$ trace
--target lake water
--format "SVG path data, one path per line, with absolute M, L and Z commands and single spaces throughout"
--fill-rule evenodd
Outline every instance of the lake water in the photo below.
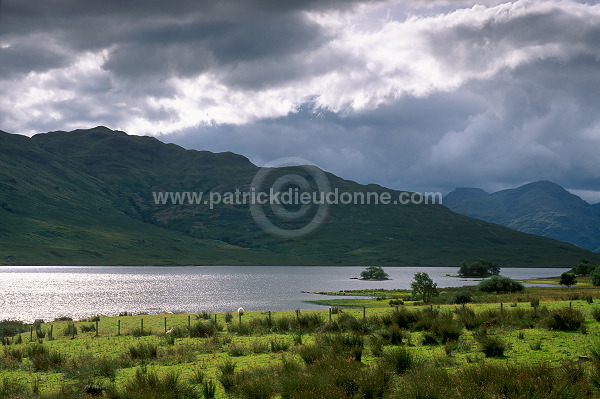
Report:
M 218 312 L 235 311 L 240 306 L 249 311 L 306 309 L 324 309 L 320 306 L 303 302 L 328 297 L 304 292 L 336 291 L 367 288 L 408 289 L 414 273 L 424 271 L 441 287 L 461 286 L 477 284 L 477 279 L 461 279 L 445 275 L 457 273 L 457 267 L 385 267 L 392 280 L 374 282 L 351 279 L 359 276 L 364 267 L 219 266 L 175 267 L 114 267 L 94 266 L 90 267 L 34 266 L 2 266 L 0 270 L 0 319 L 12 319 L 30 322 L 36 319 L 52 320 L 60 316 L 69 316 L 77 319 L 98 315 L 114 315 L 125 311 L 134 313 L 191 312 Z M 517 279 L 556 276 L 569 269 L 503 268 L 501 274 Z

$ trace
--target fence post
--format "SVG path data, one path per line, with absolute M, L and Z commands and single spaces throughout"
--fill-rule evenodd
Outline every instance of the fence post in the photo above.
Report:
M 49 339 L 53 339 L 53 325 L 50 326 Z
M 243 313 L 238 311 L 239 321 L 239 325 L 243 324 L 242 323 L 242 317 Z
M 572 302 L 569 302 L 569 306 L 571 310 L 572 308 Z
M 72 323 L 72 339 L 76 338 L 75 337 L 76 331 L 75 323 Z
M 142 317 L 141 319 L 141 334 L 143 337 L 144 333 L 144 321 Z
M 216 327 L 217 323 L 217 313 L 215 313 L 214 316 L 214 324 Z
M 192 316 L 188 315 L 188 328 L 192 327 L 191 326 L 191 317 Z
M 363 319 L 366 320 L 366 307 L 363 306 Z
M 30 328 L 30 341 L 34 340 L 33 339 L 33 325 L 31 325 Z
M 269 309 L 268 314 L 269 325 L 272 325 L 272 319 L 271 312 Z
M 167 317 L 164 317 L 164 331 L 166 334 L 167 330 Z
M 95 336 L 98 337 L 99 335 L 99 320 L 96 320 L 96 332 Z
M 500 311 L 503 312 L 503 304 L 501 301 L 500 306 Z
M 121 322 L 119 318 L 118 323 L 118 327 L 117 325 L 118 329 L 118 334 L 116 335 L 120 336 L 121 334 L 120 335 L 121 326 Z
M 329 322 L 333 321 L 332 320 L 332 309 L 330 306 L 329 311 Z

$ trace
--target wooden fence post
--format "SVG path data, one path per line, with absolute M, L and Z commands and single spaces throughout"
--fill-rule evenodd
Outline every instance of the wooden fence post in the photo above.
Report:
M 116 335 L 120 336 L 122 334 L 120 333 L 121 327 L 121 322 L 119 318 L 118 323 L 118 327 L 117 325 L 118 329 L 118 334 Z

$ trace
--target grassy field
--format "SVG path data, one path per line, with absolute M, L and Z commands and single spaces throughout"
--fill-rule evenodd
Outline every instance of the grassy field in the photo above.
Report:
M 199 314 L 124 315 L 76 321 L 63 320 L 30 325 L 2 322 L 0 326 L 5 335 L 0 360 L 0 397 L 19 398 L 76 398 L 96 396 L 111 398 L 270 398 L 452 398 L 456 397 L 489 398 L 571 398 L 600 397 L 600 291 L 597 287 L 584 285 L 568 288 L 556 287 L 528 288 L 522 294 L 480 295 L 473 291 L 475 303 L 460 305 L 447 303 L 457 291 L 473 288 L 448 289 L 432 305 L 406 301 L 403 305 L 389 306 L 389 297 L 406 298 L 407 292 L 379 292 L 380 300 L 342 299 L 323 311 L 249 312 L 240 318 L 238 314 Z M 8 337 L 9 331 L 20 328 L 25 331 Z M 348 303 L 356 307 L 337 308 Z

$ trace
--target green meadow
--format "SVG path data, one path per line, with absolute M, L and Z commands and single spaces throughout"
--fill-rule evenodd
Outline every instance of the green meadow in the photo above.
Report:
M 0 324 L 4 337 L 0 360 L 0 397 L 23 398 L 328 398 L 600 398 L 600 289 L 584 283 L 570 288 L 555 286 L 528 288 L 521 293 L 496 295 L 478 293 L 471 287 L 445 289 L 435 303 L 427 304 L 408 300 L 409 291 L 362 291 L 343 294 L 374 295 L 374 299 L 359 299 L 346 296 L 326 303 L 331 307 L 320 311 L 221 313 L 100 316 L 84 320 L 39 321 L 30 325 L 5 321 Z M 471 290 L 473 303 L 451 304 L 457 293 Z

